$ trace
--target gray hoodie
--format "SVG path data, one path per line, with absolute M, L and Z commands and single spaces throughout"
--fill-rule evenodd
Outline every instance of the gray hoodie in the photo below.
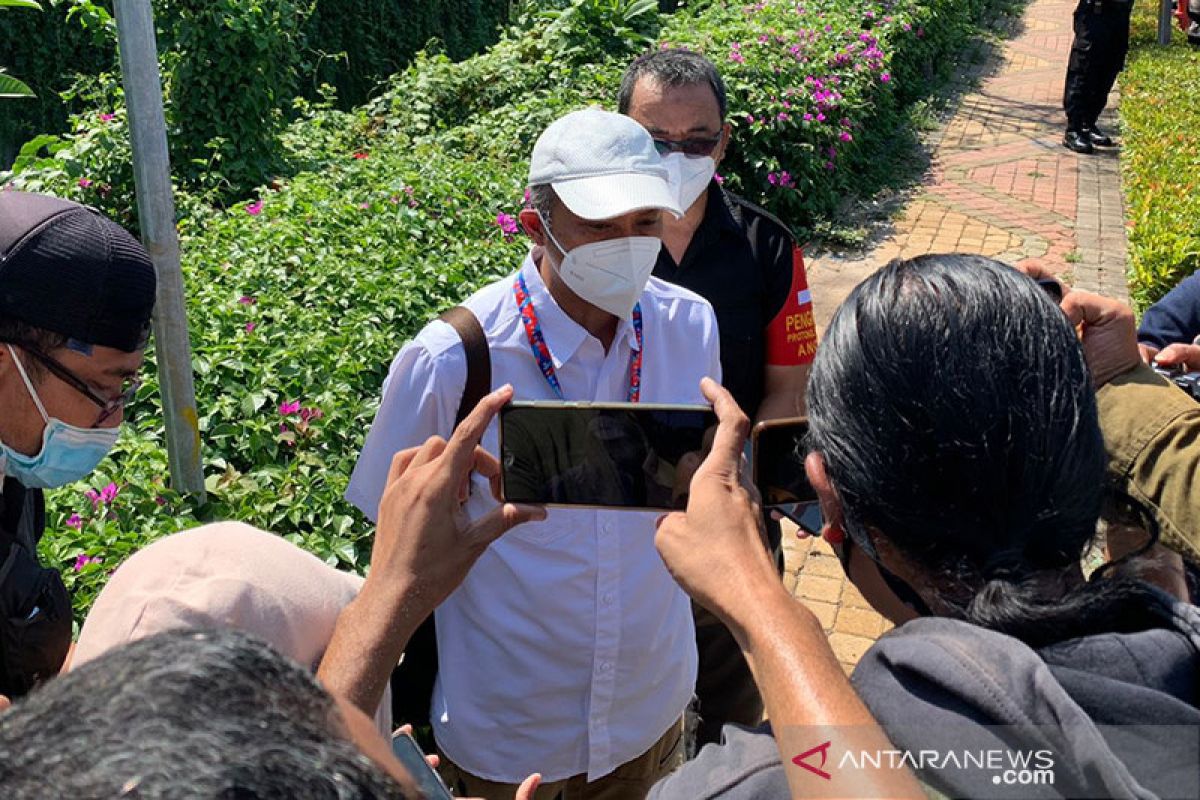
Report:
M 853 685 L 898 749 L 914 752 L 931 748 L 984 748 L 1007 744 L 1010 748 L 1050 750 L 1054 755 L 1054 785 L 997 787 L 984 772 L 928 769 L 917 773 L 926 785 L 952 797 L 1058 798 L 1063 797 L 1161 798 L 1200 797 L 1200 610 L 1190 604 L 1174 603 L 1165 627 L 1133 633 L 1110 633 L 1066 641 L 1036 651 L 1016 639 L 965 622 L 944 618 L 920 618 L 884 635 L 865 655 L 852 676 Z M 790 796 L 786 778 L 769 725 L 753 730 L 727 726 L 723 745 L 707 745 L 695 759 L 655 786 L 649 795 L 652 800 L 777 799 Z

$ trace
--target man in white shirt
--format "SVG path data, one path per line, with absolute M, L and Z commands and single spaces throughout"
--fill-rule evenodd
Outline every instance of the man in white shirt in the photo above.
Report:
M 586 791 L 588 798 L 641 797 L 681 754 L 681 716 L 694 691 L 696 654 L 689 601 L 668 574 L 654 548 L 654 512 L 553 508 L 544 522 L 526 522 L 487 548 L 463 583 L 436 611 L 439 660 L 431 717 L 446 776 L 463 794 L 511 798 L 517 783 L 535 770 L 545 777 L 539 798 Z M 535 144 L 529 173 L 532 208 L 521 211 L 521 222 L 536 246 L 517 273 L 485 287 L 465 302 L 486 333 L 494 385 L 513 384 L 514 399 L 610 402 L 703 403 L 699 380 L 720 375 L 716 319 L 709 303 L 685 289 L 650 278 L 661 244 L 662 212 L 681 213 L 649 133 L 628 117 L 588 108 L 553 122 Z M 393 454 L 435 435 L 449 436 L 467 379 L 466 353 L 453 327 L 436 320 L 402 348 L 391 367 L 379 410 L 347 491 L 348 499 L 374 519 Z M 484 479 L 478 476 L 464 509 L 474 519 L 496 506 Z M 481 440 L 485 450 L 498 452 L 495 422 Z

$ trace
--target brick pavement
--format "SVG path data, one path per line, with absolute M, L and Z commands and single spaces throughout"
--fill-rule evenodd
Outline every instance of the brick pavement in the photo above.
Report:
M 888 260 L 931 252 L 966 252 L 987 255 L 1012 264 L 1039 262 L 1073 285 L 1125 298 L 1125 235 L 1117 153 L 1110 149 L 1089 157 L 1075 155 L 1060 146 L 1064 120 L 1060 97 L 1071 40 L 1073 0 L 1034 0 L 1026 7 L 1018 31 L 995 53 L 978 88 L 965 94 L 952 117 L 930 138 L 931 162 L 925 181 L 897 217 L 889 234 L 867 253 L 851 257 L 816 252 L 809 262 L 809 277 L 820 331 L 852 287 Z M 786 586 L 817 613 L 843 666 L 849 671 L 872 642 L 889 627 L 845 579 L 831 550 L 821 541 L 801 540 L 785 530 Z M 1115 97 L 1100 126 L 1116 132 Z

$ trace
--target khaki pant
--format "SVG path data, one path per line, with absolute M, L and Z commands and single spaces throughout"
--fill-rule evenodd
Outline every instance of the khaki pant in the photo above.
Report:
M 535 795 L 535 800 L 643 800 L 652 786 L 683 763 L 683 749 L 682 744 L 683 720 L 681 719 L 669 727 L 660 739 L 639 757 L 618 767 L 611 773 L 589 784 L 584 774 L 541 785 Z M 512 800 L 518 785 L 488 781 L 468 773 L 457 766 L 439 750 L 441 765 L 439 770 L 446 783 L 458 797 L 482 798 L 486 800 Z

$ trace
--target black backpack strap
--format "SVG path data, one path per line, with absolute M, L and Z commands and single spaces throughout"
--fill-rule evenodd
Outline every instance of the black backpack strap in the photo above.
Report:
M 426 752 L 432 752 L 435 746 L 430 725 L 430 705 L 438 667 L 438 654 L 435 619 L 432 614 L 416 630 L 406 646 L 403 661 L 393 672 L 391 678 L 393 719 L 395 724 L 410 723 L 414 726 L 414 734 Z M 438 317 L 454 328 L 463 342 L 467 361 L 467 377 L 455 420 L 456 428 L 482 398 L 492 390 L 491 362 L 485 334 L 475 314 L 465 307 L 455 306 Z
M 463 343 L 467 361 L 467 378 L 456 416 L 455 428 L 491 390 L 492 383 L 490 355 L 485 334 L 475 314 L 463 306 L 455 306 L 440 315 L 440 319 L 453 327 Z

